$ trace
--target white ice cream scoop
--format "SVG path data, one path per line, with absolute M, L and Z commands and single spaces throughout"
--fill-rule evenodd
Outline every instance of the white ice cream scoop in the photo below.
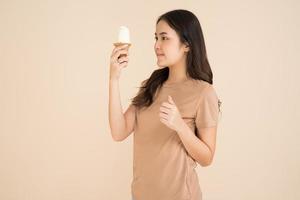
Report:
M 130 34 L 129 29 L 125 26 L 120 26 L 118 36 L 118 40 L 115 44 L 114 42 L 114 45 L 117 46 L 125 44 L 128 44 L 129 46 L 131 45 L 130 38 Z

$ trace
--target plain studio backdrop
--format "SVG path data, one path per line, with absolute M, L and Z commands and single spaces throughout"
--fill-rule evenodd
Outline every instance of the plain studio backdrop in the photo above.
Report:
M 219 123 L 215 159 L 210 167 L 196 167 L 204 200 L 267 200 L 295 200 L 300 199 L 300 144 L 300 113 L 299 102 L 300 98 L 299 75 L 300 30 L 299 1 L 294 0 L 228 1 L 137 1 L 37 1 L 20 1 L 0 0 L 0 191 L 0 200 L 123 200 L 131 198 L 132 165 L 133 159 L 133 134 L 122 142 L 114 142 L 110 134 L 108 118 L 108 95 L 109 61 L 114 42 L 116 42 L 119 26 L 124 25 L 130 28 L 132 42 L 129 65 L 121 73 L 120 88 L 123 110 L 127 108 L 141 83 L 145 79 L 156 69 L 156 58 L 153 48 L 154 42 L 155 22 L 158 16 L 172 9 L 188 9 L 196 14 L 201 24 L 206 44 L 208 57 L 214 76 L 214 86 L 222 103 L 222 112 Z

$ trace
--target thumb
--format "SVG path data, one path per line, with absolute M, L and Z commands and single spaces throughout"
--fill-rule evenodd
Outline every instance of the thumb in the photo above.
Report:
M 168 97 L 169 102 L 172 102 L 170 103 L 175 104 L 171 96 L 169 94 Z

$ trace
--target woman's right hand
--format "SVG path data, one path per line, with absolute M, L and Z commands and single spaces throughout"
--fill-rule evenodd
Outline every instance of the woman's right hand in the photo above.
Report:
M 127 67 L 128 61 L 129 61 L 128 52 L 128 45 L 125 44 L 125 45 L 115 47 L 112 52 L 110 60 L 110 80 L 117 80 L 120 78 L 121 70 L 122 68 Z

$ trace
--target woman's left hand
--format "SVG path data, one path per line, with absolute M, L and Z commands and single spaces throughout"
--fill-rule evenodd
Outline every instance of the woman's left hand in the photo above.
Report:
M 167 102 L 163 102 L 160 107 L 160 112 L 159 117 L 160 115 L 160 121 L 170 128 L 176 131 L 178 131 L 184 122 L 176 105 L 171 96 L 169 94 L 168 99 L 168 101 Z

